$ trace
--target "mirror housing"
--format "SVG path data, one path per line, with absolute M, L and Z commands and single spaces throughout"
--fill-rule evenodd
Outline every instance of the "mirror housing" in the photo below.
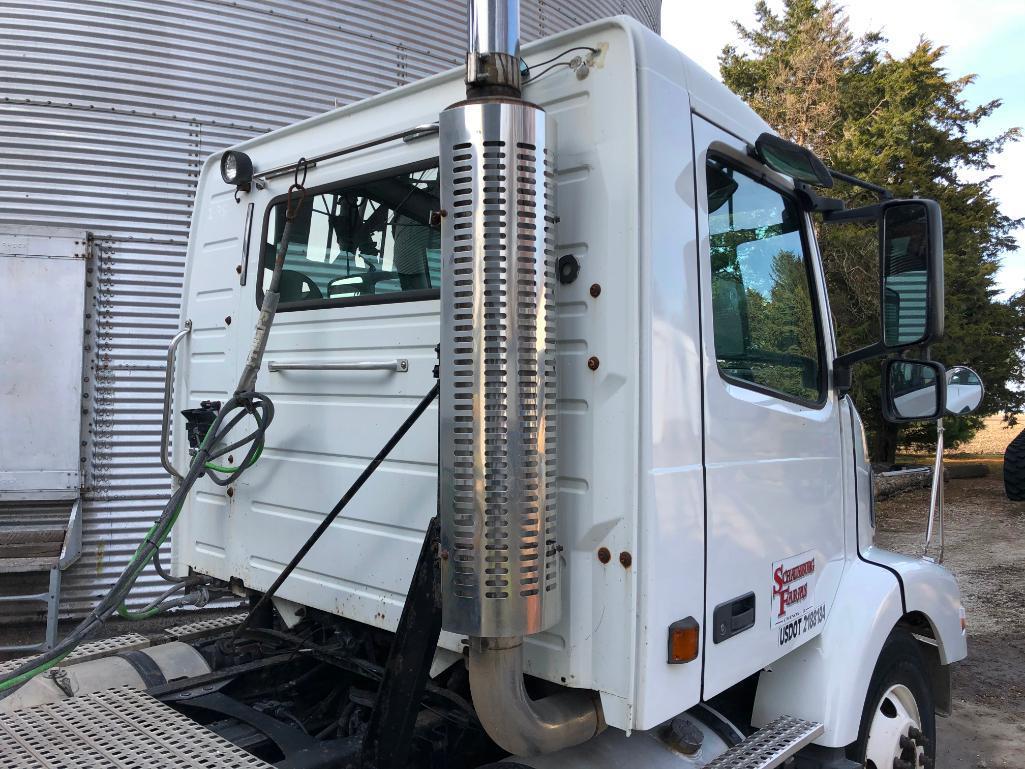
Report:
M 942 215 L 938 204 L 931 200 L 892 200 L 881 203 L 878 219 L 880 251 L 881 333 L 882 344 L 888 350 L 900 350 L 929 343 L 942 337 L 944 322 Z
M 973 369 L 963 366 L 956 366 L 946 371 L 946 405 L 945 414 L 952 416 L 962 416 L 973 412 L 980 406 L 985 394 L 984 385 L 980 377 Z
M 920 421 L 932 421 L 944 416 L 946 403 L 946 382 L 944 366 L 932 361 L 901 359 L 887 359 L 883 365 L 882 390 L 882 412 L 885 420 L 896 424 Z
M 817 187 L 832 188 L 833 178 L 829 170 L 819 158 L 810 150 L 800 145 L 783 139 L 773 134 L 767 132 L 760 135 L 754 145 L 753 155 L 769 168 L 791 177 L 797 182 L 803 182 Z
M 890 199 L 871 206 L 843 211 L 829 211 L 824 214 L 824 222 L 841 222 L 876 221 L 879 246 L 880 335 L 877 342 L 839 357 L 834 362 L 834 385 L 845 392 L 851 385 L 851 368 L 854 363 L 915 347 L 927 345 L 942 338 L 944 329 L 943 229 L 941 209 L 936 201 L 925 199 Z

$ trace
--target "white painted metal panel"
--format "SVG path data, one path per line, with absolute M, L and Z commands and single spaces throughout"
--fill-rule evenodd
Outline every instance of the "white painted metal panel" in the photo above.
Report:
M 457 65 L 465 44 L 465 0 L 409 0 L 405 2 L 310 0 L 301 4 L 271 0 L 53 0 L 42 14 L 36 0 L 0 0 L 4 39 L 0 60 L 4 91 L 0 107 L 0 226 L 71 227 L 95 235 L 88 299 L 86 421 L 87 455 L 83 557 L 64 580 L 64 612 L 83 613 L 123 568 L 168 494 L 169 482 L 158 462 L 162 352 L 177 326 L 185 246 L 201 159 L 232 143 Z M 561 0 L 524 4 L 524 38 L 530 40 L 601 16 L 627 12 L 649 22 L 658 16 L 659 0 L 603 0 L 560 14 Z M 148 601 L 162 586 L 149 572 L 139 581 L 139 597 Z M 229 270 L 237 263 L 224 242 L 221 252 Z M 212 294 L 209 306 L 212 313 L 220 300 Z
M 527 87 L 525 97 L 545 107 L 558 124 L 557 173 L 559 210 L 558 253 L 574 255 L 583 266 L 579 279 L 557 290 L 560 442 L 559 515 L 566 570 L 563 619 L 553 629 L 530 638 L 526 666 L 533 675 L 602 691 L 608 722 L 628 728 L 634 679 L 635 569 L 623 566 L 619 553 L 637 554 L 639 366 L 638 198 L 637 109 L 622 106 L 637 103 L 633 29 L 602 23 L 525 50 L 527 60 L 548 58 L 571 45 L 609 43 L 605 64 L 580 81 L 569 70 Z M 239 481 L 233 496 L 202 480 L 182 516 L 174 564 L 223 578 L 238 577 L 254 589 L 265 589 L 360 471 L 431 385 L 439 332 L 437 300 L 281 312 L 274 323 L 257 388 L 275 400 L 276 412 L 262 460 Z M 436 493 L 437 410 L 430 409 L 278 592 L 285 598 L 385 628 L 395 628 Z M 255 321 L 257 259 L 250 257 L 247 285 L 241 289 L 235 270 L 246 206 L 236 205 L 213 163 L 200 176 L 196 221 L 190 238 L 185 313 L 195 326 L 181 347 L 176 390 L 184 406 L 224 397 L 234 385 Z M 331 148 L 362 142 L 383 132 L 425 122 L 464 95 L 461 73 L 457 72 L 335 112 L 242 145 L 258 168 L 271 168 Z M 437 138 L 395 142 L 316 165 L 306 179 L 310 188 L 437 157 Z M 409 359 L 408 372 L 268 371 L 267 361 L 398 359 Z M 242 198 L 254 202 L 253 244 L 256 248 L 268 204 L 288 188 L 287 175 Z M 595 554 L 604 545 L 617 555 L 604 565 Z M 441 644 L 458 651 L 461 639 L 444 633 Z M 184 467 L 188 452 L 179 444 L 174 463 Z M 588 291 L 595 281 L 606 289 L 597 301 Z M 597 372 L 588 367 L 589 356 L 601 358 Z

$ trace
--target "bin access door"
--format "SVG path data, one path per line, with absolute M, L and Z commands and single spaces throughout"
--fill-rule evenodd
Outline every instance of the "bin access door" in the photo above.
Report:
M 80 484 L 84 324 L 85 283 L 87 244 L 86 233 L 48 228 L 20 228 L 0 232 L 0 345 L 4 359 L 0 371 L 0 425 L 4 434 L 0 444 L 0 497 L 23 499 L 64 499 L 77 497 Z

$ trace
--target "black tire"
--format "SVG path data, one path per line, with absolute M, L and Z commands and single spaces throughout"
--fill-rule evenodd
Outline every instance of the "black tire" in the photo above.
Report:
M 859 728 L 858 740 L 847 748 L 847 757 L 860 765 L 865 765 L 870 726 L 877 707 L 881 704 L 884 693 L 896 684 L 901 684 L 911 691 L 918 706 L 925 746 L 926 766 L 934 766 L 936 751 L 936 729 L 934 696 L 927 675 L 925 662 L 917 641 L 909 634 L 901 630 L 895 630 L 888 638 L 881 652 L 870 682 Z M 893 769 L 889 766 L 879 767 L 869 764 L 865 769 Z
M 1006 496 L 1013 501 L 1025 501 L 1025 431 L 1021 432 L 1007 447 L 1004 454 L 1003 475 Z

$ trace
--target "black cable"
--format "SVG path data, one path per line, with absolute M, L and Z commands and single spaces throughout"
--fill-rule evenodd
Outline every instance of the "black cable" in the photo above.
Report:
M 549 72 L 560 67 L 571 67 L 570 62 L 558 62 L 546 68 L 537 74 L 532 76 L 523 82 L 523 86 L 537 80 Z
M 355 481 L 338 501 L 334 507 L 282 571 L 264 594 L 259 599 L 246 618 L 235 631 L 234 636 L 247 629 L 252 618 L 258 615 L 259 611 L 271 598 L 359 490 L 389 455 L 394 448 L 437 396 L 439 392 L 439 384 L 435 383 L 430 392 L 426 395 Z
M 593 54 L 599 53 L 599 49 L 588 46 L 575 46 L 564 50 L 555 56 L 547 60 L 536 63 L 532 65 L 527 63 L 521 59 L 527 66 L 527 74 L 529 74 L 532 68 L 544 66 L 558 60 L 567 54 L 576 51 L 583 51 L 585 50 Z

